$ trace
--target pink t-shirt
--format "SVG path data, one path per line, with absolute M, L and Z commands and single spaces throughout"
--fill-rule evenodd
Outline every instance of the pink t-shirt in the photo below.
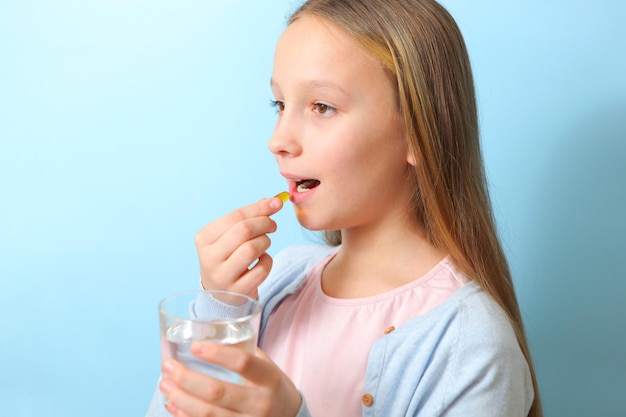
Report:
M 324 294 L 321 285 L 321 275 L 325 266 L 335 255 L 331 255 L 316 264 L 309 273 L 303 286 L 295 293 L 284 300 L 268 320 L 261 347 L 281 368 L 292 380 L 305 397 L 309 410 L 313 416 L 334 417 L 362 416 L 362 391 L 370 348 L 375 341 L 412 318 L 425 313 L 440 304 L 469 281 L 464 275 L 457 271 L 447 257 L 421 278 L 388 292 L 365 298 L 351 299 L 335 299 Z

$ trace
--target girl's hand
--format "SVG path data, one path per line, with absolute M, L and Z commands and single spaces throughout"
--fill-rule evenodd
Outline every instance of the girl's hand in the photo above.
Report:
M 197 233 L 195 243 L 199 258 L 202 284 L 205 289 L 227 290 L 242 293 L 257 299 L 257 289 L 260 284 L 268 275 L 272 265 L 272 258 L 265 252 L 269 247 L 271 242 L 267 234 L 276 231 L 277 225 L 269 216 L 279 211 L 283 204 L 278 197 L 263 199 L 256 203 L 239 209 L 209 224 Z M 255 262 L 254 266 L 250 267 Z
M 300 394 L 289 378 L 258 348 L 256 356 L 232 346 L 206 343 L 192 344 L 192 353 L 199 358 L 231 370 L 242 376 L 246 381 L 243 386 L 221 381 L 188 369 L 179 362 L 172 360 L 163 361 L 163 378 L 160 384 L 160 389 L 169 401 L 166 409 L 175 417 L 199 417 L 204 416 L 227 417 L 243 416 L 256 417 L 295 417 L 301 405 Z

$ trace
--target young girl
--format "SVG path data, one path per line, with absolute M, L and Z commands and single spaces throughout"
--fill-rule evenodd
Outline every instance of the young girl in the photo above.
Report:
M 196 237 L 203 288 L 232 290 L 260 298 L 264 306 L 259 345 L 256 356 L 228 346 L 197 344 L 191 349 L 198 358 L 229 368 L 245 377 L 245 385 L 233 385 L 190 371 L 177 361 L 164 361 L 160 390 L 168 399 L 167 411 L 176 416 L 229 416 L 338 417 L 363 416 L 542 416 L 537 387 L 510 274 L 494 225 L 481 159 L 472 75 L 462 35 L 450 15 L 434 0 L 308 0 L 291 18 L 277 45 L 271 83 L 279 120 L 269 146 L 287 183 L 297 218 L 306 229 L 324 231 L 328 245 L 287 248 L 272 260 L 266 252 L 276 225 L 270 216 L 282 208 L 280 198 L 265 199 L 235 211 L 203 228 Z M 156 394 L 148 416 L 166 415 L 160 392 Z

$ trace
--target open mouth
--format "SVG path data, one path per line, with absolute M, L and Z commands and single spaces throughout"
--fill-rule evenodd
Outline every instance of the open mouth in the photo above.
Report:
M 296 191 L 299 192 L 306 192 L 320 185 L 320 181 L 319 180 L 311 179 L 305 179 L 307 180 L 302 180 L 296 181 Z

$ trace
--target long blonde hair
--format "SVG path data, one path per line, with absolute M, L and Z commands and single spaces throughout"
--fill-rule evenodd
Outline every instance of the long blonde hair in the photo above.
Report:
M 457 267 L 482 287 L 503 309 L 509 318 L 530 368 L 535 392 L 535 398 L 529 417 L 543 416 L 537 383 L 508 264 L 498 237 L 487 187 L 481 151 L 472 71 L 463 37 L 453 17 L 435 0 L 382 1 L 378 0 L 309 0 L 290 17 L 289 24 L 304 15 L 314 15 L 325 19 L 346 30 L 383 64 L 397 87 L 396 93 L 411 152 L 416 162 L 412 178 L 415 188 L 413 203 L 414 209 L 431 243 L 448 254 Z M 340 231 L 325 232 L 325 240 L 334 246 L 341 242 Z

